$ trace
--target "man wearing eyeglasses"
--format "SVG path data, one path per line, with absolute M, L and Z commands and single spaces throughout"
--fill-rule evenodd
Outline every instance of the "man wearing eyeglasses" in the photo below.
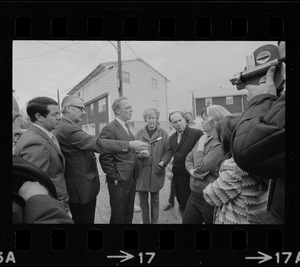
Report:
M 77 125 L 86 114 L 84 103 L 82 99 L 76 96 L 66 96 L 62 102 L 62 118 L 57 129 L 53 132 L 56 136 L 58 140 L 66 161 L 65 175 L 70 201 L 70 207 L 75 224 L 93 224 L 95 217 L 96 199 L 100 189 L 100 181 L 94 152 L 99 153 L 102 155 L 108 153 L 128 153 L 130 147 L 137 150 L 146 149 L 149 145 L 141 141 L 121 141 L 101 139 L 97 136 L 93 136 L 86 133 Z

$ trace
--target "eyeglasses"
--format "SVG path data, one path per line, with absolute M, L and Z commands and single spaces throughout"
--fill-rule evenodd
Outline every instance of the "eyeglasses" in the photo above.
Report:
M 81 112 L 85 112 L 86 111 L 85 107 L 75 106 L 76 105 L 71 105 L 69 106 L 75 107 L 81 110 Z

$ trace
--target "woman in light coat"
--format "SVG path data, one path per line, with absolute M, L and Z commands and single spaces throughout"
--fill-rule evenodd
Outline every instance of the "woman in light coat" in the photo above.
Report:
M 136 133 L 135 139 L 150 143 L 158 138 L 158 141 L 152 143 L 148 150 L 141 151 L 138 155 L 140 168 L 139 175 L 137 181 L 137 190 L 139 193 L 140 203 L 143 223 L 146 224 L 152 223 L 154 224 L 158 222 L 159 212 L 159 192 L 163 186 L 165 181 L 165 168 L 169 162 L 172 156 L 172 151 L 170 147 L 168 133 L 163 129 L 159 127 L 158 122 L 160 114 L 156 108 L 148 108 L 143 112 L 143 117 L 147 125 Z M 150 194 L 151 212 L 149 212 L 149 192 Z

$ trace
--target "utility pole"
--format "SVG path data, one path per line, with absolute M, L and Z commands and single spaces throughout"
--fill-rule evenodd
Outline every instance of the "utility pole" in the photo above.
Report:
M 118 50 L 117 48 L 118 56 L 118 66 L 119 82 L 119 87 L 118 92 L 119 90 L 119 96 L 122 97 L 123 95 L 122 77 L 122 70 L 121 53 L 121 41 L 117 41 Z
M 59 89 L 57 89 L 57 96 L 59 108 L 60 108 L 60 100 L 59 93 Z
M 196 91 L 192 91 L 192 105 L 193 113 L 193 117 L 196 118 L 196 108 L 195 101 L 194 92 Z

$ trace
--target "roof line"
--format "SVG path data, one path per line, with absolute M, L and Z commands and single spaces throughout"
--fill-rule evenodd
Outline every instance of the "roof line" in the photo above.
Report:
M 114 64 L 118 64 L 118 61 L 111 61 L 109 62 L 105 62 L 101 63 L 93 70 L 82 80 L 71 89 L 67 94 L 68 95 L 74 92 L 78 89 L 77 87 L 81 84 L 88 81 L 93 77 L 102 72 L 106 70 L 105 69 L 104 66 Z M 141 58 L 136 58 L 134 59 L 124 60 L 123 59 L 122 64 L 129 62 L 136 61 L 138 61 L 143 63 L 152 69 L 161 76 L 168 82 L 170 82 L 170 80 L 155 69 L 149 64 L 144 60 Z M 103 68 L 100 67 L 102 66 Z

